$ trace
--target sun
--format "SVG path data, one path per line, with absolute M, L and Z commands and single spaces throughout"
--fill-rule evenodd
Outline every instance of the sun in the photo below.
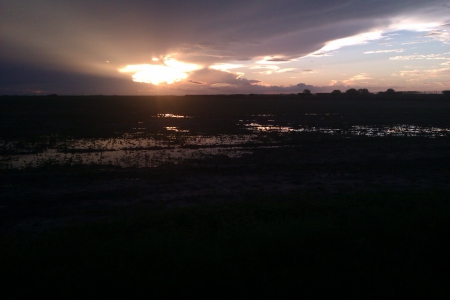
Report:
M 165 57 L 162 62 L 158 58 L 151 59 L 156 64 L 150 64 L 128 65 L 117 70 L 122 73 L 135 73 L 131 76 L 134 82 L 149 83 L 156 85 L 164 83 L 171 84 L 187 78 L 190 72 L 203 68 L 199 65 L 190 63 L 186 63 L 178 61 L 169 57 Z

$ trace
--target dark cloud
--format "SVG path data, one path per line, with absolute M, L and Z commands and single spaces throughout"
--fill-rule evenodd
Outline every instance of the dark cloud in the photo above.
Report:
M 64 94 L 69 95 L 92 94 L 123 94 L 134 95 L 139 90 L 148 85 L 131 81 L 127 77 L 110 77 L 66 71 L 54 70 L 49 70 L 21 64 L 16 64 L 0 63 L 0 95 L 28 94 L 34 94 L 37 92 L 44 94 Z

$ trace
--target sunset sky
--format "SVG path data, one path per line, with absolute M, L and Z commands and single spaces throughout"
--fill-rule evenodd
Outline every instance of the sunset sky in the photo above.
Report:
M 126 1 L 108 0 L 4 0 L 0 5 L 0 94 L 114 94 L 121 95 L 267 93 L 298 93 L 308 88 L 314 92 L 328 92 L 335 89 L 366 88 L 373 93 L 391 88 L 396 90 L 439 91 L 450 89 L 450 1 L 432 0 L 300 0 L 290 1 L 276 0 L 240 1 L 172 0 L 158 1 L 130 0 Z

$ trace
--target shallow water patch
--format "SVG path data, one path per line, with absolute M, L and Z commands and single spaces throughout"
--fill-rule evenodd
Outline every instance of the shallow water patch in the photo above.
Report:
M 21 151 L 21 149 L 14 149 L 14 143 L 11 143 L 9 155 L 0 155 L 0 169 L 20 169 L 30 167 L 37 167 L 49 164 L 71 165 L 82 164 L 103 164 L 124 167 L 156 167 L 165 163 L 179 164 L 188 159 L 199 159 L 216 155 L 225 155 L 231 158 L 239 157 L 246 153 L 252 153 L 251 148 L 261 143 L 255 135 L 217 135 L 213 136 L 203 135 L 193 135 L 160 134 L 140 138 L 127 135 L 121 138 L 91 139 L 76 139 L 72 138 L 60 139 L 46 148 L 34 149 L 35 144 L 30 143 L 27 147 L 28 152 Z M 169 127 L 167 131 L 184 132 L 175 127 Z
M 284 126 L 272 124 L 263 124 L 254 122 L 242 124 L 246 129 L 256 133 L 261 132 L 275 132 L 279 133 L 300 132 L 314 132 L 335 135 L 365 136 L 370 137 L 386 137 L 390 136 L 407 137 L 425 137 L 429 138 L 442 137 L 450 136 L 450 128 L 443 128 L 432 126 L 419 126 L 406 124 L 374 126 L 358 125 L 352 126 L 348 128 L 333 128 L 309 126 Z M 274 120 L 268 120 L 269 122 Z

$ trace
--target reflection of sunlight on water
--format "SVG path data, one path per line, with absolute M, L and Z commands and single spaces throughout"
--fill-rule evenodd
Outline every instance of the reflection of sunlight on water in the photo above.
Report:
M 192 118 L 194 117 L 188 116 L 186 116 L 174 114 L 167 113 L 169 114 L 157 114 L 156 117 L 159 118 Z
M 353 126 L 347 129 L 339 128 L 306 127 L 296 128 L 289 126 L 265 125 L 260 125 L 262 124 L 252 122 L 252 123 L 243 124 L 247 129 L 256 132 L 276 132 L 280 133 L 293 132 L 315 132 L 329 134 L 333 134 L 361 136 L 376 137 L 397 136 L 414 137 L 418 136 L 431 138 L 448 136 L 450 132 L 450 128 L 426 127 L 411 125 L 378 126 L 367 126 L 361 125 Z
M 188 130 L 182 130 L 177 127 L 171 126 L 169 127 L 165 127 L 166 130 L 171 131 L 180 132 L 187 133 L 190 131 Z
M 95 138 L 85 139 L 65 138 L 55 135 L 35 138 L 33 142 L 22 140 L 8 141 L 0 140 L 0 150 L 7 155 L 0 155 L 0 169 L 33 167 L 37 167 L 48 164 L 61 165 L 92 164 L 101 164 L 125 167 L 155 167 L 165 163 L 181 164 L 188 159 L 201 159 L 214 155 L 224 155 L 232 158 L 239 157 L 247 153 L 252 153 L 255 147 L 273 147 L 274 140 L 265 133 L 273 133 L 288 134 L 292 132 L 313 132 L 334 135 L 341 135 L 347 138 L 354 136 L 379 137 L 425 137 L 430 138 L 450 136 L 450 129 L 431 126 L 420 126 L 403 124 L 387 126 L 373 126 L 359 125 L 346 128 L 333 128 L 298 126 L 294 126 L 290 123 L 286 126 L 276 125 L 271 118 L 268 125 L 259 123 L 255 120 L 240 121 L 236 125 L 247 130 L 247 134 L 194 135 L 176 126 L 164 126 L 165 133 L 147 134 L 140 132 L 128 133 L 119 138 Z M 186 116 L 167 114 L 162 114 L 157 117 L 168 118 L 191 118 Z M 134 130 L 143 130 L 143 127 L 135 127 Z M 270 115 L 254 115 L 257 116 L 274 117 Z
M 251 148 L 243 146 L 247 143 L 258 144 L 257 135 L 227 135 L 205 136 L 201 135 L 183 136 L 160 134 L 148 137 L 137 137 L 131 134 L 127 134 L 122 138 L 92 139 L 62 139 L 36 153 L 25 152 L 20 149 L 14 149 L 14 143 L 10 142 L 11 146 L 9 150 L 15 150 L 13 155 L 0 156 L 0 169 L 38 167 L 47 164 L 63 165 L 90 164 L 101 164 L 125 167 L 155 167 L 165 163 L 171 163 L 178 164 L 187 159 L 201 159 L 208 156 L 217 155 L 225 155 L 231 158 L 239 157 L 247 153 L 252 153 Z M 167 130 L 171 131 L 184 132 L 176 127 L 168 127 Z M 34 144 L 29 144 L 27 149 L 33 149 Z
M 304 131 L 302 130 L 294 129 L 291 127 L 284 126 L 268 125 L 263 125 L 256 123 L 251 123 L 249 124 L 245 124 L 243 125 L 249 128 L 249 129 L 254 131 L 269 132 L 278 132 L 283 133 L 287 132 L 300 131 Z

